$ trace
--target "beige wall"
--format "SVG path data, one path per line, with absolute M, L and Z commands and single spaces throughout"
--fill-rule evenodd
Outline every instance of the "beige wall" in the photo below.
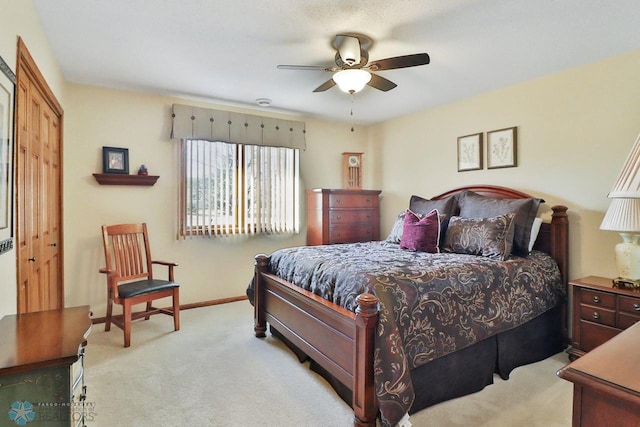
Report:
M 301 154 L 303 188 L 340 187 L 342 151 L 365 151 L 365 187 L 382 189 L 382 235 L 387 234 L 396 214 L 406 206 L 410 194 L 429 196 L 457 186 L 474 183 L 506 185 L 544 197 L 550 205 L 558 203 L 569 205 L 571 220 L 571 278 L 589 274 L 614 275 L 613 247 L 619 239 L 615 233 L 598 230 L 608 203 L 606 196 L 640 128 L 640 80 L 640 52 L 635 52 L 426 111 L 351 133 L 348 125 L 306 118 L 308 149 Z M 90 304 L 98 317 L 104 314 L 105 282 L 97 270 L 103 263 L 99 230 L 100 224 L 129 221 L 147 221 L 151 230 L 155 257 L 180 262 L 176 275 L 182 284 L 182 303 L 187 303 L 242 295 L 252 272 L 252 256 L 284 246 L 304 244 L 304 234 L 290 238 L 262 237 L 247 239 L 176 240 L 176 145 L 168 140 L 170 104 L 184 100 L 65 83 L 30 1 L 0 0 L 0 54 L 14 71 L 17 35 L 22 36 L 65 111 L 64 171 L 65 305 Z M 457 136 L 518 125 L 518 168 L 456 172 L 456 140 Z M 131 170 L 143 163 L 162 178 L 152 187 L 99 186 L 90 175 L 101 170 L 101 146 L 129 147 Z M 15 251 L 0 256 L 0 315 L 15 313 Z M 221 105 L 194 103 L 223 109 Z
M 23 40 L 60 103 L 64 106 L 64 90 L 65 86 L 63 77 L 42 29 L 39 19 L 35 12 L 31 1 L 15 0 L 0 0 L 0 55 L 15 74 L 16 70 L 17 42 L 19 35 Z M 16 251 L 11 251 L 0 255 L 0 317 L 6 314 L 11 314 L 16 312 L 17 289 L 16 284 Z
M 607 195 L 640 129 L 640 51 L 632 53 L 517 85 L 371 127 L 370 152 L 374 153 L 376 169 L 374 185 L 383 189 L 382 216 L 383 234 L 388 232 L 394 218 L 407 204 L 411 193 L 429 197 L 454 187 L 475 183 L 510 186 L 544 198 L 548 205 L 563 204 L 570 208 L 570 278 L 596 274 L 613 277 L 616 273 L 613 258 L 613 247 L 620 239 L 616 233 L 598 230 L 608 203 Z M 518 126 L 518 168 L 457 172 L 456 161 L 456 137 L 512 126 Z
M 70 84 L 68 90 L 65 150 L 65 299 L 68 306 L 90 303 L 96 316 L 104 315 L 105 297 L 105 277 L 97 272 L 105 261 L 99 232 L 101 225 L 126 222 L 147 222 L 150 229 L 152 250 L 155 259 L 175 261 L 181 264 L 176 271 L 176 278 L 181 284 L 181 303 L 190 303 L 243 295 L 252 274 L 253 257 L 259 252 L 269 253 L 280 247 L 305 244 L 305 232 L 292 237 L 219 238 L 176 240 L 177 208 L 177 144 L 169 140 L 171 104 L 175 102 L 206 106 L 202 103 L 122 91 Z M 301 153 L 301 188 L 341 186 L 341 151 L 363 151 L 367 142 L 367 131 L 359 128 L 352 134 L 348 125 L 306 119 L 307 150 Z M 140 164 L 145 164 L 152 175 L 161 175 L 153 187 L 121 186 L 99 186 L 91 175 L 101 171 L 101 146 L 125 147 L 129 149 L 130 171 L 134 174 Z M 156 274 L 160 277 L 167 270 L 157 269 Z M 214 108 L 230 108 L 210 104 Z

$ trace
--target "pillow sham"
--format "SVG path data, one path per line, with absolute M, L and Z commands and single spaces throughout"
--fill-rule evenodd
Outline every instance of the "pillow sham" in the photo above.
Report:
M 441 214 L 454 215 L 458 215 L 458 208 L 457 199 L 455 195 L 439 200 L 429 200 L 413 194 L 410 199 L 409 209 L 416 214 L 425 215 L 436 209 Z
M 510 213 L 488 218 L 465 218 L 457 216 L 451 216 L 442 251 L 461 254 L 478 255 L 498 260 L 506 260 L 511 253 L 514 233 L 515 214 Z
M 405 214 L 402 237 L 400 243 L 400 248 L 415 251 L 434 253 L 439 253 L 440 225 L 438 211 L 435 209 L 421 218 L 409 209 Z
M 494 217 L 511 213 L 515 213 L 514 224 L 514 229 L 513 250 L 514 254 L 524 256 L 529 254 L 529 245 L 532 226 L 534 220 L 537 214 L 540 203 L 545 201 L 537 198 L 515 199 L 497 199 L 481 195 L 471 191 L 465 191 L 459 195 L 458 200 L 460 208 L 459 216 L 467 218 L 485 218 Z
M 403 211 L 397 216 L 395 221 L 389 234 L 385 241 L 390 243 L 394 243 L 399 244 L 401 240 L 403 232 L 404 222 L 406 211 Z

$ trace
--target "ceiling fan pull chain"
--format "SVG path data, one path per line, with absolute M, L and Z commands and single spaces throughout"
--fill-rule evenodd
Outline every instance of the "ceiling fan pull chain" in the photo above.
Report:
M 350 113 L 352 125 L 351 128 L 351 132 L 354 132 L 354 128 L 353 111 L 354 97 L 354 93 L 352 93 L 350 94 L 351 98 L 351 109 Z

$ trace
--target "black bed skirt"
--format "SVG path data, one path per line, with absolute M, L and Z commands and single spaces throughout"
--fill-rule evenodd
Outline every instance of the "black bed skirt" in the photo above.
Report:
M 471 346 L 435 360 L 411 371 L 411 376 L 415 393 L 415 400 L 409 412 L 412 414 L 441 402 L 474 393 L 493 383 L 494 373 L 506 380 L 513 369 L 517 367 L 543 360 L 563 350 L 566 346 L 562 325 L 563 310 L 559 306 L 516 328 L 486 339 Z M 275 328 L 271 327 L 271 333 L 282 341 L 291 349 L 301 362 L 309 360 L 311 369 L 325 378 L 345 402 L 352 406 L 352 393 L 350 388 L 341 383 L 278 332 Z

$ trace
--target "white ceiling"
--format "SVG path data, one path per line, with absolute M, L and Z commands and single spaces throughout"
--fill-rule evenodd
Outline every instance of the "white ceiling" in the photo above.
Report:
M 167 95 L 210 100 L 216 103 L 260 109 L 254 101 L 258 98 L 271 98 L 273 111 L 366 124 L 379 122 L 616 55 L 640 49 L 640 0 L 214 0 L 32 0 L 65 78 L 71 82 Z M 332 65 L 335 52 L 331 45 L 336 34 L 346 32 L 363 33 L 375 41 L 369 51 L 371 60 L 422 52 L 430 54 L 432 64 L 378 73 L 399 85 L 387 93 L 368 87 L 352 98 L 335 87 L 319 94 L 312 90 L 332 76 L 329 72 L 278 70 L 277 64 Z M 353 120 L 349 115 L 353 102 Z

